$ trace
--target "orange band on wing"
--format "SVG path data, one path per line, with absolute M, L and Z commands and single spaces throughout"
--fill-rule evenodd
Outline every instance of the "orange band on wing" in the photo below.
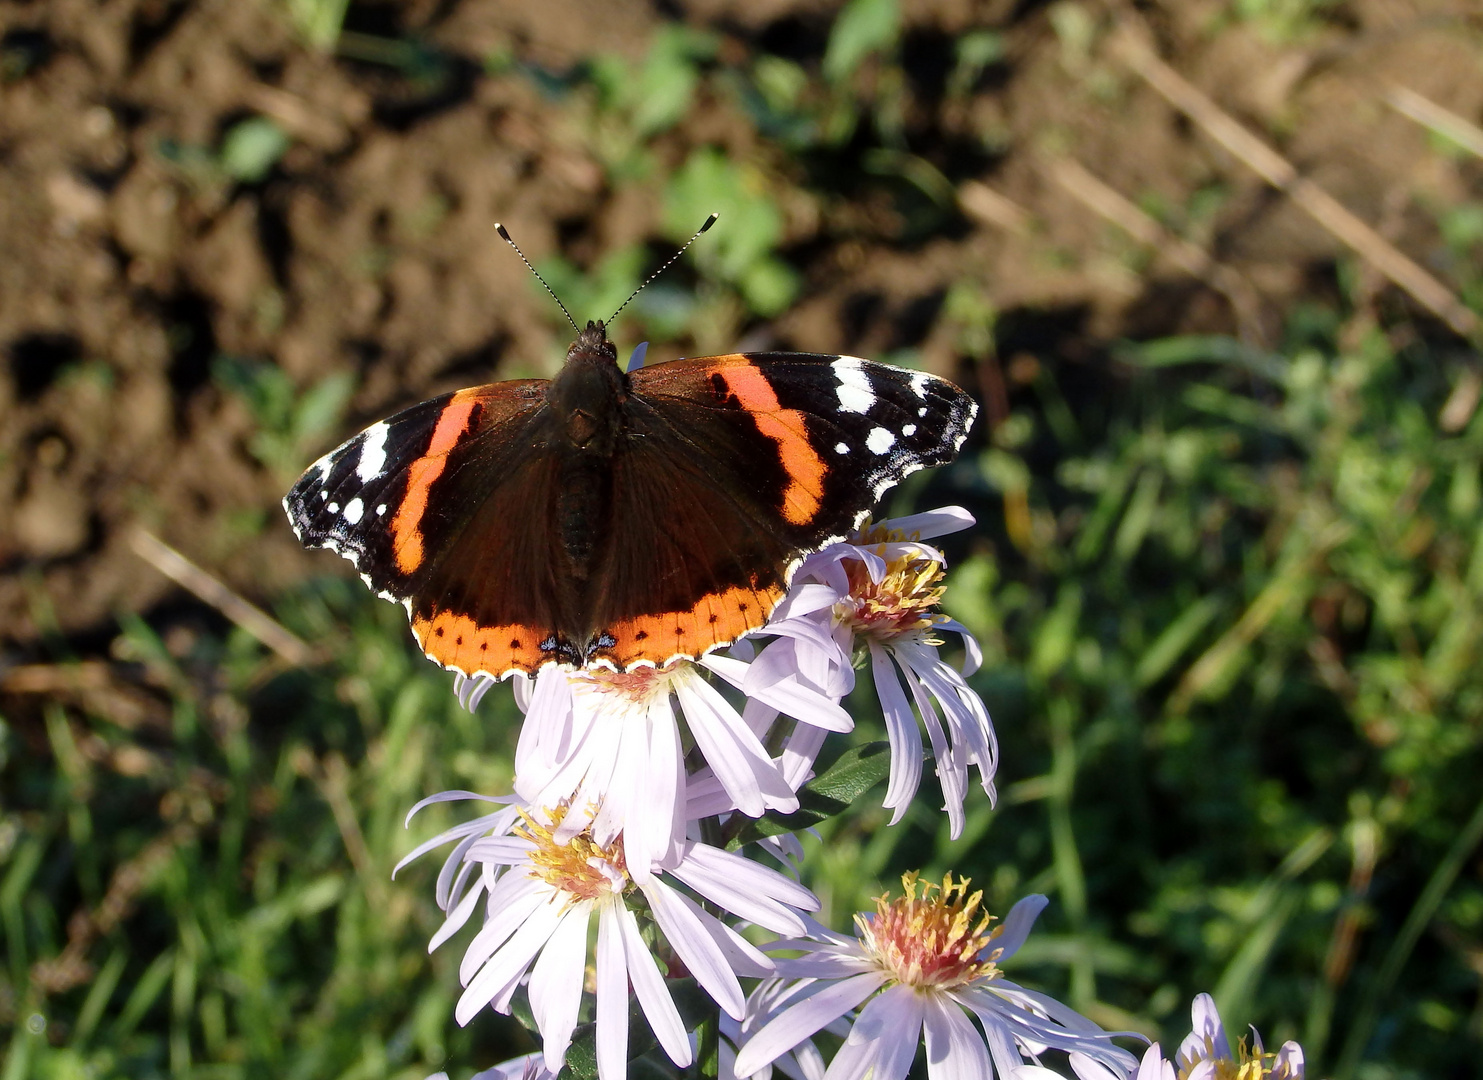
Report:
M 421 521 L 427 506 L 430 488 L 443 472 L 450 452 L 467 429 L 479 388 L 459 391 L 451 398 L 440 416 L 429 444 L 423 455 L 410 465 L 407 491 L 391 524 L 393 548 L 398 568 L 404 574 L 411 574 L 422 564 L 424 554 Z
M 763 373 L 750 363 L 715 368 L 711 374 L 722 377 L 728 390 L 751 415 L 760 433 L 776 442 L 782 463 L 789 479 L 781 509 L 786 519 L 794 525 L 806 525 L 812 521 L 820 506 L 826 466 L 815 450 L 808 436 L 804 414 L 797 410 L 781 408 L 775 393 Z
M 428 617 L 419 616 L 412 619 L 412 629 L 426 656 L 446 667 L 455 668 L 471 676 L 481 671 L 500 677 L 514 668 L 533 674 L 549 656 L 539 649 L 541 635 L 550 633 L 530 626 L 481 626 L 472 617 L 445 610 Z
M 785 592 L 781 585 L 768 587 L 736 587 L 702 596 L 692 610 L 639 616 L 610 625 L 604 631 L 615 641 L 612 646 L 593 650 L 592 659 L 610 659 L 621 671 L 642 660 L 658 666 L 677 656 L 699 657 L 712 647 L 737 640 L 748 632 L 762 627 Z

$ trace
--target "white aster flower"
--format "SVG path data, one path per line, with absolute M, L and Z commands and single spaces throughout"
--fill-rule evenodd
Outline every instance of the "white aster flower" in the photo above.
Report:
M 736 686 L 746 681 L 747 664 L 737 659 L 712 655 L 699 661 L 625 673 L 555 667 L 541 669 L 523 706 L 527 713 L 516 752 L 516 793 L 532 804 L 549 806 L 565 800 L 572 808 L 556 834 L 561 841 L 589 828 L 596 843 L 607 846 L 621 831 L 633 872 L 642 879 L 653 864 L 669 865 L 685 839 L 686 779 L 676 701 L 690 735 L 725 794 L 727 805 L 755 818 L 770 809 L 786 813 L 798 809 L 797 794 L 754 730 L 702 672 L 707 671 Z M 778 681 L 759 689 L 755 696 L 768 706 L 828 730 L 849 730 L 853 722 L 836 701 L 796 682 Z
M 727 1014 L 740 1019 L 746 1010 L 738 978 L 771 975 L 774 962 L 675 885 L 682 885 L 723 912 L 783 935 L 806 930 L 799 911 L 818 908 L 814 895 L 787 877 L 742 857 L 692 841 L 680 844 L 673 866 L 634 874 L 622 835 L 600 843 L 587 828 L 572 836 L 561 836 L 568 805 L 536 810 L 516 803 L 419 846 L 410 859 L 440 842 L 460 841 L 439 877 L 439 902 L 448 917 L 429 945 L 434 949 L 467 922 L 485 896 L 485 922 L 466 950 L 459 974 L 465 988 L 454 1014 L 465 1025 L 486 1005 L 507 1014 L 514 992 L 527 978 L 530 1006 L 543 1040 L 542 1066 L 551 1073 L 560 1071 L 578 1019 L 588 958 L 588 931 L 595 917 L 596 1055 L 602 1080 L 619 1080 L 626 1075 L 630 986 L 663 1049 L 677 1065 L 686 1066 L 692 1058 L 687 1032 L 641 931 L 635 908 L 654 923 L 672 954 Z M 412 812 L 431 802 L 476 796 L 454 791 L 422 801 Z
M 1284 1043 L 1275 1054 L 1265 1052 L 1259 1034 L 1252 1028 L 1252 1046 L 1248 1047 L 1244 1038 L 1239 1040 L 1234 1054 L 1213 999 L 1209 994 L 1201 993 L 1192 1002 L 1192 1031 L 1181 1043 L 1176 1059 L 1179 1080 L 1304 1080 L 1304 1054 L 1299 1044 L 1290 1040 Z
M 850 542 L 836 544 L 808 558 L 798 570 L 789 594 L 764 632 L 780 635 L 757 656 L 743 684 L 743 691 L 756 697 L 775 680 L 786 679 L 837 697 L 848 694 L 853 686 L 852 659 L 858 649 L 869 657 L 869 669 L 882 706 L 891 748 L 891 768 L 884 805 L 893 811 L 892 824 L 903 818 L 920 784 L 923 746 L 913 704 L 930 741 L 953 837 L 962 833 L 969 766 L 977 766 L 983 789 L 993 801 L 998 752 L 996 737 L 984 703 L 965 681 L 982 660 L 978 645 L 966 628 L 936 610 L 943 593 L 944 555 L 921 541 L 967 528 L 975 521 L 962 507 L 949 508 L 863 526 Z M 967 654 L 962 672 L 940 659 L 942 632 L 960 634 Z M 793 735 L 808 740 L 788 747 L 801 755 L 822 742 L 822 734 L 798 728 Z M 790 780 L 805 770 L 791 765 Z
M 980 893 L 967 894 L 968 881 L 945 878 L 941 886 L 918 882 L 915 873 L 902 876 L 906 895 L 894 902 L 882 895 L 873 916 L 856 915 L 857 938 L 839 935 L 815 925 L 811 939 L 780 941 L 767 948 L 804 950 L 805 956 L 776 960 L 779 975 L 797 980 L 791 988 L 797 996 L 745 1042 L 734 1065 L 738 1076 L 748 1076 L 779 1055 L 798 1046 L 830 1022 L 863 1005 L 845 1041 L 830 1063 L 825 1080 L 902 1080 L 925 1032 L 928 1075 L 933 1079 L 1005 1076 L 1047 1048 L 1076 1052 L 1125 1078 L 1137 1063 L 1133 1055 L 1111 1044 L 1109 1034 L 1058 1001 L 1005 980 L 997 964 L 1018 950 L 1047 899 L 1032 895 L 1016 904 L 1002 924 L 990 930 L 991 916 L 979 914 Z

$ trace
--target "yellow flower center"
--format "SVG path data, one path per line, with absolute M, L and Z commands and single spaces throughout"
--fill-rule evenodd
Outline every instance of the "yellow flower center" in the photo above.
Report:
M 1003 928 L 988 929 L 995 917 L 979 911 L 981 890 L 968 895 L 969 878 L 955 880 L 946 874 L 941 885 L 919 882 L 915 871 L 903 875 L 904 896 L 893 902 L 885 894 L 876 899 L 876 915 L 872 921 L 856 915 L 856 928 L 864 945 L 883 972 L 899 983 L 919 989 L 946 989 L 1001 976 L 995 963 L 1001 952 L 997 949 L 979 956 Z
M 1272 1076 L 1276 1061 L 1276 1054 L 1248 1047 L 1245 1036 L 1238 1040 L 1233 1050 L 1234 1059 L 1215 1058 L 1213 1044 L 1207 1036 L 1203 1052 L 1198 1052 L 1188 1060 L 1186 1065 L 1182 1060 L 1177 1070 L 1178 1080 L 1185 1080 L 1201 1062 L 1210 1059 L 1214 1068 L 1212 1075 L 1213 1080 L 1265 1080 Z
M 922 551 L 904 553 L 892 559 L 886 559 L 886 543 L 914 542 L 919 538 L 866 522 L 854 542 L 861 546 L 871 547 L 886 563 L 886 573 L 879 582 L 875 581 L 862 561 L 853 559 L 843 562 L 850 586 L 850 596 L 835 606 L 836 616 L 850 625 L 856 634 L 886 640 L 909 634 L 922 634 L 945 618 L 935 611 L 945 591 L 943 565 Z M 927 644 L 942 644 L 938 640 L 926 638 Z
M 531 872 L 555 888 L 582 900 L 593 900 L 623 890 L 628 882 L 621 836 L 606 848 L 594 842 L 586 830 L 562 844 L 553 836 L 570 808 L 564 803 L 546 812 L 551 824 L 544 824 L 525 811 L 519 811 L 523 823 L 513 828 L 512 833 L 534 843 L 537 848 L 530 854 Z

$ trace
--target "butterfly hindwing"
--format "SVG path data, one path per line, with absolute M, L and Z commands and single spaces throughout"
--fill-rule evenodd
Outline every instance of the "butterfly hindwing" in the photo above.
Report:
M 573 591 L 556 546 L 552 517 L 560 486 L 559 458 L 545 451 L 548 414 L 532 421 L 526 438 L 494 448 L 471 446 L 464 452 L 470 460 L 454 462 L 434 493 L 435 498 L 461 501 L 473 507 L 470 514 L 429 537 L 438 545 L 426 571 L 418 578 L 409 609 L 413 631 L 426 654 L 446 668 L 472 675 L 481 671 L 500 678 L 514 670 L 533 672 L 545 662 L 570 659 L 558 630 L 570 622 Z
M 785 567 L 794 554 L 794 540 L 775 524 L 772 502 L 783 475 L 763 450 L 755 429 L 742 417 L 702 417 L 705 440 L 697 441 L 691 402 L 650 402 L 633 395 L 626 410 L 628 431 L 612 461 L 610 533 L 592 587 L 591 624 L 596 632 L 590 659 L 624 669 L 641 662 L 659 666 L 676 657 L 697 657 L 762 625 L 785 590 Z

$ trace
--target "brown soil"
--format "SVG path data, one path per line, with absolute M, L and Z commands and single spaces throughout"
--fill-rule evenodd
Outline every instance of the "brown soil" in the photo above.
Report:
M 217 355 L 272 360 L 301 388 L 339 371 L 355 373 L 356 394 L 337 435 L 444 388 L 554 368 L 567 337 L 491 224 L 503 220 L 534 258 L 559 249 L 584 266 L 616 248 L 660 235 L 658 191 L 608 181 L 575 110 L 518 73 L 486 74 L 483 60 L 499 50 L 556 73 L 600 52 L 641 59 L 665 9 L 723 34 L 723 61 L 795 38 L 823 42 L 835 4 L 816 0 L 700 0 L 663 6 L 624 0 L 442 1 L 352 5 L 349 26 L 364 42 L 412 36 L 438 50 L 439 75 L 420 82 L 368 61 L 304 48 L 272 0 L 0 0 L 0 358 L 0 635 L 17 644 L 103 626 L 116 611 L 148 609 L 174 588 L 130 550 L 130 529 L 143 524 L 255 600 L 332 561 L 299 551 L 276 506 L 288 481 L 249 452 L 255 422 L 241 398 L 220 390 L 211 369 Z M 1014 205 L 907 244 L 889 198 L 803 196 L 787 208 L 786 252 L 807 283 L 796 308 L 769 324 L 723 328 L 750 343 L 866 353 L 913 345 L 940 371 L 959 364 L 957 333 L 940 311 L 943 291 L 965 276 L 980 280 L 1004 327 L 1020 312 L 1050 328 L 1036 337 L 1000 336 L 1006 363 L 1025 350 L 1052 365 L 1097 360 L 1111 337 L 1236 329 L 1227 300 L 1158 257 L 1139 265 L 1132 242 L 1049 179 L 1046 161 L 1066 152 L 1122 194 L 1169 208 L 1173 224 L 1248 279 L 1261 302 L 1255 334 L 1271 334 L 1290 303 L 1327 278 L 1341 245 L 1187 124 L 1101 49 L 1106 18 L 1095 4 L 1055 8 L 1003 0 L 907 2 L 907 47 L 939 45 L 978 25 L 1004 30 L 1009 60 L 964 100 L 909 90 L 906 122 L 915 150 L 960 181 L 976 178 Z M 1228 25 L 1217 0 L 1179 0 L 1153 12 L 1163 56 L 1409 254 L 1447 276 L 1433 215 L 1476 192 L 1477 168 L 1432 149 L 1424 132 L 1382 104 L 1383 87 L 1396 81 L 1471 119 L 1483 110 L 1475 7 L 1467 3 L 1353 0 L 1297 40 L 1274 41 L 1255 26 Z M 294 143 L 265 181 L 238 185 L 191 167 L 192 156 L 249 114 L 271 115 Z M 759 152 L 727 101 L 702 97 L 690 117 L 655 144 L 661 162 L 678 163 L 694 145 L 718 144 L 737 156 Z M 952 144 L 994 130 L 1004 149 L 977 177 L 951 173 Z M 1085 15 L 1094 32 L 1085 50 L 1061 22 L 1068 11 Z M 722 348 L 738 342 L 695 340 L 665 350 Z M 1204 217 L 1189 210 L 1208 192 L 1219 194 Z

